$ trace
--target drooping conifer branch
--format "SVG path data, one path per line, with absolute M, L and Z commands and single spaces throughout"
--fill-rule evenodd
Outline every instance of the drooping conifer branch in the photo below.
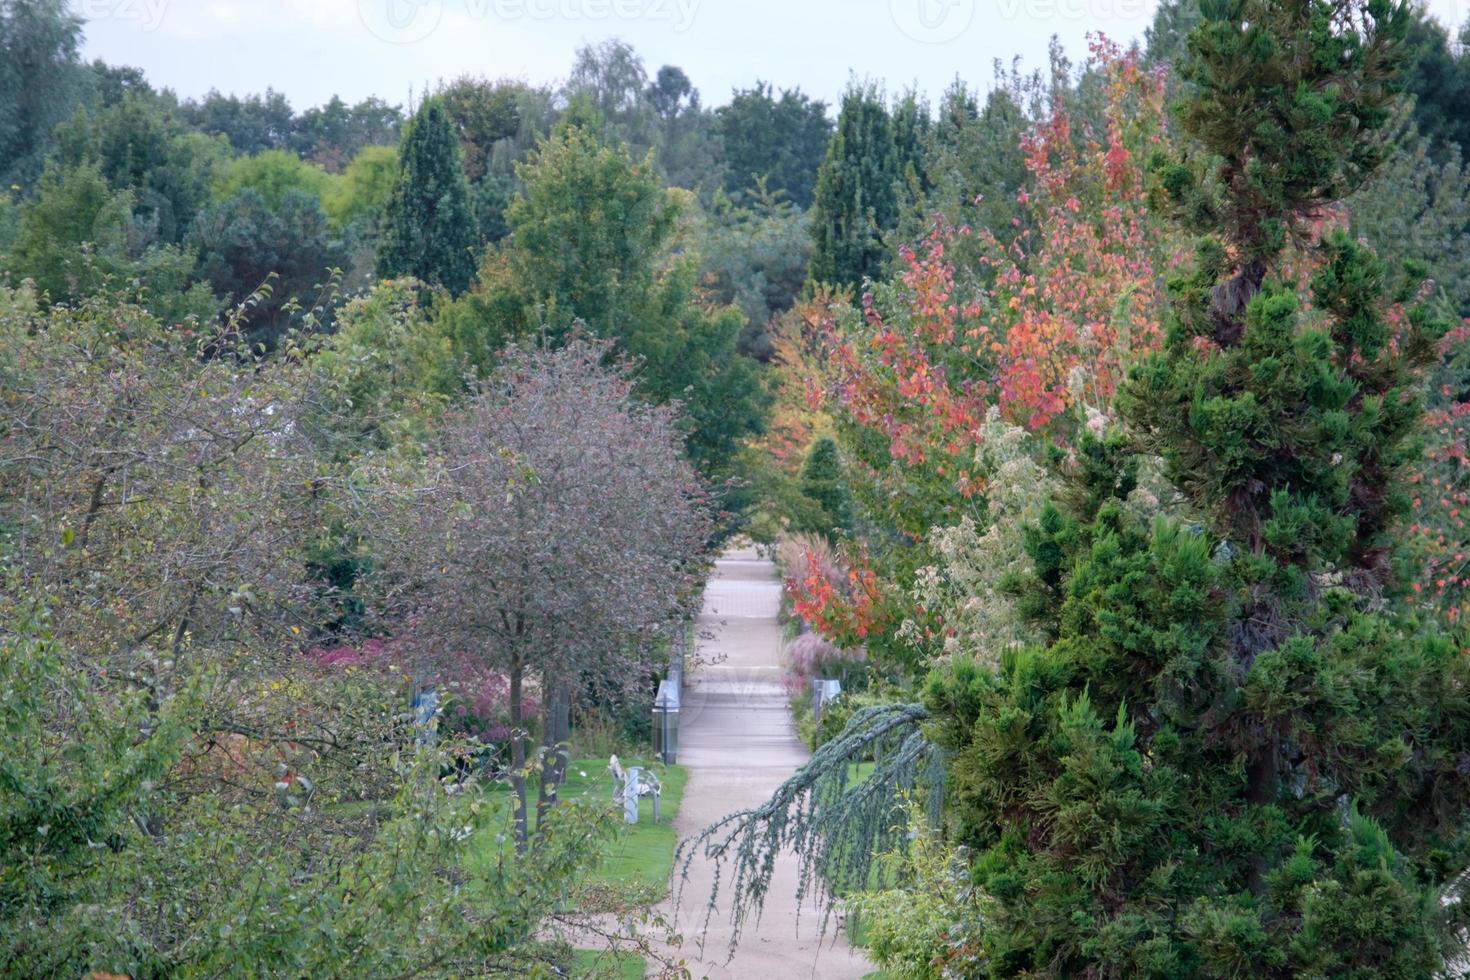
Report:
M 731 954 L 752 912 L 757 923 L 778 860 L 784 855 L 798 864 L 797 907 L 812 895 L 823 908 L 821 931 L 825 935 L 837 897 L 848 889 L 881 884 L 885 872 L 877 857 L 892 850 L 906 836 L 905 800 L 922 796 L 932 819 L 937 820 L 944 771 L 938 748 L 926 739 L 921 726 L 930 716 L 922 704 L 872 705 L 856 712 L 841 735 L 821 746 L 807 763 L 759 807 L 731 814 L 681 843 L 674 859 L 681 872 L 679 901 L 692 864 L 698 857 L 716 864 L 704 922 L 706 931 L 728 877 L 731 902 Z M 865 774 L 858 766 L 871 761 L 873 769 Z

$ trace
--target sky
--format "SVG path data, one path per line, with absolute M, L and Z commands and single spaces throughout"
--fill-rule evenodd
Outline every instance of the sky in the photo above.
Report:
M 298 111 L 337 95 L 352 103 L 372 95 L 400 105 L 440 80 L 467 74 L 555 83 L 566 77 L 577 46 L 617 37 L 633 44 L 652 73 L 663 63 L 682 67 L 711 106 L 727 102 L 732 88 L 747 88 L 757 79 L 801 90 L 833 104 L 853 74 L 885 82 L 891 92 L 911 86 L 934 98 L 957 76 L 982 89 L 988 88 L 994 60 L 1020 56 L 1026 69 L 1045 66 L 1048 41 L 1055 34 L 1074 61 L 1085 58 L 1088 32 L 1101 31 L 1117 41 L 1141 38 L 1158 0 L 71 0 L 87 22 L 85 56 L 142 68 L 154 85 L 168 87 L 187 99 L 215 89 L 242 94 L 273 88 L 286 94 Z M 1464 25 L 1470 0 L 1429 0 L 1429 10 L 1446 24 Z

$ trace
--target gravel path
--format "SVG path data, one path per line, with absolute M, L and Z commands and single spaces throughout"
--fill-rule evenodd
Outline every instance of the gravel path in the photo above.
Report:
M 728 552 L 708 585 L 700 628 L 713 636 L 700 644 L 707 658 L 719 660 L 690 677 L 681 719 L 679 762 L 690 771 L 675 828 L 683 839 L 730 812 L 758 805 L 809 757 L 795 733 L 780 680 L 781 633 L 777 620 L 781 589 L 773 565 L 750 550 Z M 748 924 L 734 959 L 726 963 L 730 931 L 725 900 L 711 920 L 701 953 L 698 943 L 714 868 L 698 860 L 692 865 L 676 920 L 686 939 L 682 953 L 695 977 L 842 980 L 862 977 L 874 970 L 832 925 L 820 943 L 821 912 L 811 904 L 799 911 L 795 899 L 796 878 L 794 860 L 777 866 L 759 925 Z

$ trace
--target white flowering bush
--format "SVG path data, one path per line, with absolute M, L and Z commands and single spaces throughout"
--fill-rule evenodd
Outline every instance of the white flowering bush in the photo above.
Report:
M 1015 613 L 1011 602 L 1001 591 L 1006 577 L 1027 569 L 1022 528 L 1038 519 L 1044 503 L 1056 489 L 1054 477 L 1034 458 L 1034 445 L 1028 432 L 1004 421 L 993 407 L 981 430 L 978 460 L 988 479 L 987 499 L 989 523 L 984 526 L 968 516 L 955 526 L 935 529 L 930 540 L 939 561 L 918 572 L 913 592 L 914 602 L 944 623 L 943 655 L 961 654 L 986 662 L 996 662 L 1001 650 L 1036 640 Z M 906 623 L 904 628 L 911 633 L 917 630 L 916 624 Z

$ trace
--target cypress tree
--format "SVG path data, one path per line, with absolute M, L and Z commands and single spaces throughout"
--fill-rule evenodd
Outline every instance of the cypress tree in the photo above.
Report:
M 475 275 L 479 237 L 469 187 L 461 162 L 461 151 L 451 120 L 439 97 L 428 100 L 407 127 L 400 149 L 398 179 L 385 211 L 378 255 L 378 274 L 382 277 L 412 276 L 457 295 L 465 291 Z
M 879 275 L 885 254 L 881 235 L 897 226 L 898 214 L 897 183 L 901 174 L 900 156 L 895 140 L 893 122 L 878 90 L 870 84 L 850 86 L 844 95 L 837 126 L 819 171 L 813 214 L 813 247 L 810 276 L 813 282 L 834 285 L 855 285 Z
M 830 535 L 836 530 L 850 530 L 852 521 L 850 498 L 844 481 L 838 446 L 833 438 L 824 436 L 813 443 L 803 464 L 800 476 L 800 492 L 810 505 L 812 511 L 800 521 L 801 526 L 794 529 Z
M 958 661 L 930 678 L 931 735 L 950 751 L 950 794 L 958 836 L 973 849 L 987 975 L 1157 977 L 1433 977 L 1463 951 L 1465 832 L 1470 793 L 1470 671 L 1460 650 L 1420 619 L 1395 568 L 1394 531 L 1406 508 L 1406 466 L 1419 450 L 1420 378 L 1443 326 L 1408 293 L 1390 294 L 1383 261 L 1340 232 L 1316 238 L 1315 218 L 1371 174 L 1385 153 L 1377 134 L 1392 109 L 1394 65 L 1408 12 L 1387 0 L 1206 0 L 1184 69 L 1191 90 L 1177 117 L 1199 150 L 1190 160 L 1156 160 L 1163 203 L 1201 235 L 1194 268 L 1171 285 L 1172 312 L 1165 349 L 1136 368 L 1118 403 L 1127 429 L 1085 439 L 1059 462 L 1069 489 L 1026 534 L 1033 570 L 1008 586 L 1049 644 L 1005 652 L 997 669 Z M 1134 498 L 1140 448 L 1161 459 L 1184 512 L 1150 520 Z

